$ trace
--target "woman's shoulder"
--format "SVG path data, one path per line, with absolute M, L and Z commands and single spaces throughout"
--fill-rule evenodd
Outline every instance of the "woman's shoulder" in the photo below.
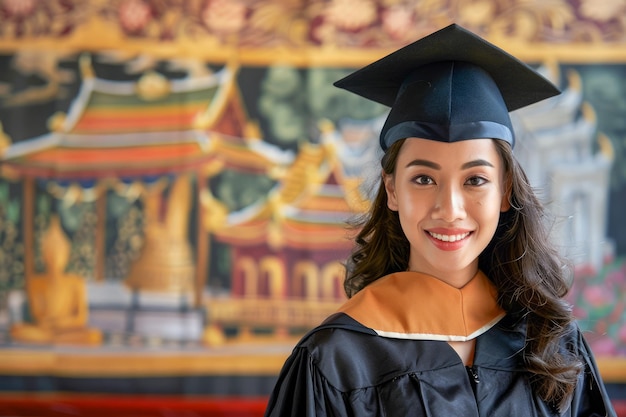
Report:
M 588 348 L 586 340 L 577 320 L 573 319 L 566 326 L 558 339 L 558 343 L 561 349 L 574 353 L 586 353 Z M 527 328 L 529 319 L 527 315 L 517 314 L 509 314 L 498 324 L 496 332 L 502 333 L 495 336 L 501 338 L 503 334 L 512 339 L 520 343 L 525 342 Z
M 344 313 L 335 313 L 329 317 L 321 324 L 310 331 L 301 339 L 296 348 L 306 350 L 308 353 L 317 364 L 322 364 L 330 358 L 334 361 L 338 359 L 343 360 L 348 360 L 361 350 L 357 347 L 365 343 L 372 344 L 374 340 L 367 340 L 377 335 L 373 330 L 364 326 Z
M 441 349 L 441 342 L 436 341 L 396 339 L 378 336 L 373 330 L 362 325 L 344 313 L 337 313 L 307 334 L 298 344 L 295 349 L 295 354 L 306 356 L 308 361 L 333 385 L 345 392 L 363 387 L 380 385 L 396 377 L 410 373 L 418 373 L 448 367 L 458 362 L 458 358 L 451 354 L 451 350 Z
M 580 328 L 579 324 L 577 320 L 572 320 L 567 327 L 565 332 L 562 338 L 560 339 L 561 347 L 566 350 L 580 355 L 587 356 L 590 354 L 590 349 L 584 334 Z

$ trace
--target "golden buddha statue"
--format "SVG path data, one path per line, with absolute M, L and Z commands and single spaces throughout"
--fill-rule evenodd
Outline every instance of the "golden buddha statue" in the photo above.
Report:
M 46 273 L 26 277 L 27 297 L 31 321 L 13 324 L 10 333 L 13 340 L 22 342 L 60 344 L 100 344 L 102 340 L 102 334 L 99 329 L 88 328 L 88 307 L 86 286 L 83 277 L 65 273 L 65 268 L 68 262 L 71 248 L 69 242 L 62 229 L 58 216 L 52 216 L 48 229 L 42 238 L 42 253 L 46 268 Z

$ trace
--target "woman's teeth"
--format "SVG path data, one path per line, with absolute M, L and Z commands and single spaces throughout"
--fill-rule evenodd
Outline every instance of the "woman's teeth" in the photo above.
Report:
M 428 232 L 433 238 L 446 242 L 453 242 L 461 240 L 467 237 L 470 233 L 471 232 L 462 233 L 464 234 L 448 235 L 440 234 L 436 233 Z

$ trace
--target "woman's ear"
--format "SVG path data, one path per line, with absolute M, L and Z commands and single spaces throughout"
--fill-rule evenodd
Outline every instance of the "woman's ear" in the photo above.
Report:
M 394 180 L 394 176 L 387 174 L 383 172 L 382 175 L 382 180 L 384 184 L 387 196 L 387 205 L 390 210 L 394 211 L 398 211 L 398 205 L 395 190 Z

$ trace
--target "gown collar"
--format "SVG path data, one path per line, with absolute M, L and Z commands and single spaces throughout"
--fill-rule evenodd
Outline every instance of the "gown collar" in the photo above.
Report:
M 400 272 L 385 276 L 368 285 L 341 306 L 339 310 L 383 337 L 421 340 L 466 341 L 474 339 L 494 326 L 506 314 L 497 302 L 497 290 L 483 272 L 479 271 L 462 289 L 456 288 L 432 276 L 416 272 Z

